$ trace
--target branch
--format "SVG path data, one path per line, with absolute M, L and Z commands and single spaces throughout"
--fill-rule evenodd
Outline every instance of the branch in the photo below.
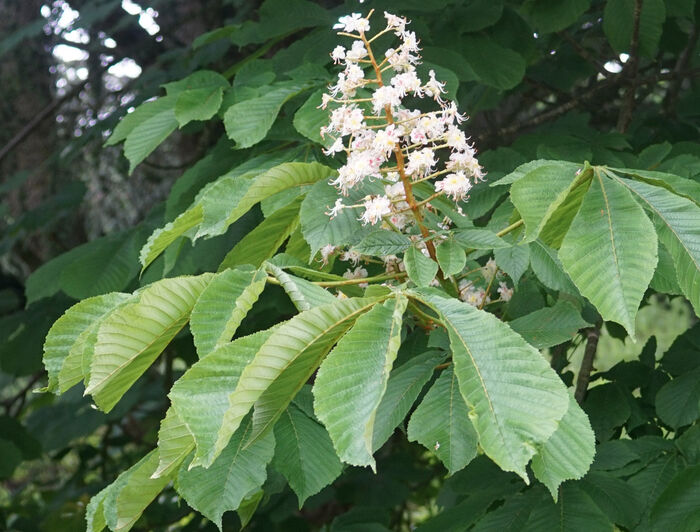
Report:
M 577 379 L 574 397 L 580 405 L 585 397 L 590 380 L 590 375 L 593 368 L 593 364 L 601 331 L 601 324 L 596 324 L 595 326 L 586 330 L 587 342 L 579 374 Z
M 635 97 L 636 93 L 639 62 L 639 38 L 641 13 L 643 0 L 635 0 L 633 16 L 633 29 L 629 62 L 623 70 L 622 74 L 626 75 L 629 68 L 631 83 L 626 91 L 618 120 L 617 128 L 620 133 L 625 133 L 631 120 L 635 105 Z
M 87 79 L 75 87 L 69 92 L 59 99 L 55 100 L 45 107 L 36 115 L 0 150 L 0 161 L 27 137 L 47 118 L 53 115 L 56 110 L 65 102 L 71 99 L 75 96 L 83 89 L 87 82 Z
M 605 69 L 603 64 L 592 55 L 564 30 L 560 31 L 558 35 L 568 42 L 573 48 L 575 52 L 595 69 L 595 70 L 606 78 L 610 76 L 611 73 Z

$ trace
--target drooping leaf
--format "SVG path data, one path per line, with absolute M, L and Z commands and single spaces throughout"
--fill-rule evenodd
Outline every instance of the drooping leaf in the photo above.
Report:
M 434 280 L 438 270 L 438 264 L 429 257 L 423 254 L 416 246 L 412 246 L 404 253 L 404 263 L 408 276 L 414 283 L 420 287 L 426 287 Z
M 190 89 L 179 93 L 175 107 L 175 116 L 180 128 L 192 121 L 208 120 L 217 114 L 222 102 L 224 88 L 228 86 L 225 79 L 226 86 L 210 86 Z
M 544 443 L 533 458 L 532 467 L 535 476 L 546 485 L 556 503 L 558 496 L 559 487 L 564 480 L 579 479 L 585 475 L 593 461 L 595 450 L 595 437 L 587 417 L 574 398 L 570 396 L 568 409 L 552 436 Z
M 262 269 L 257 270 L 249 269 L 229 269 L 215 275 L 199 297 L 192 310 L 190 321 L 190 327 L 200 359 L 215 349 L 229 342 L 243 319 L 250 310 L 264 288 L 266 283 L 266 272 Z
M 388 379 L 401 342 L 402 317 L 407 303 L 405 297 L 390 298 L 384 305 L 377 305 L 357 319 L 356 323 L 324 360 L 318 371 L 313 388 L 315 413 L 328 430 L 338 455 L 344 462 L 354 465 L 370 465 L 374 470 L 375 464 L 372 454 L 372 441 L 376 412 L 386 389 Z
M 174 408 L 170 407 L 167 411 L 165 416 L 161 422 L 158 434 L 158 445 L 157 449 L 159 462 L 157 467 L 151 476 L 158 477 L 168 474 L 180 465 L 195 447 L 194 439 L 187 426 Z
M 79 338 L 93 323 L 98 321 L 114 308 L 131 296 L 129 294 L 112 293 L 86 299 L 74 305 L 53 324 L 45 340 L 44 347 L 43 363 L 48 373 L 48 380 L 47 391 L 54 391 L 60 386 L 60 391 L 65 391 L 71 386 L 82 379 L 82 355 L 76 364 L 68 361 L 70 354 Z M 67 363 L 72 367 L 77 365 L 77 372 L 68 371 L 62 380 L 60 374 Z
M 219 456 L 208 468 L 198 467 L 187 469 L 183 463 L 178 475 L 177 490 L 190 506 L 204 515 L 222 530 L 222 516 L 227 511 L 236 510 L 249 493 L 262 485 L 266 478 L 266 467 L 274 455 L 275 441 L 271 432 L 249 445 L 245 445 L 253 422 L 248 420 L 239 427 Z
M 529 245 L 530 251 L 530 266 L 537 277 L 544 285 L 553 290 L 566 292 L 572 294 L 577 294 L 578 291 L 568 275 L 564 270 L 560 260 L 555 250 L 551 249 L 538 239 Z
M 659 389 L 655 401 L 657 414 L 664 422 L 675 429 L 692 423 L 700 417 L 700 368 L 676 377 Z
M 197 205 L 181 214 L 174 220 L 163 227 L 156 230 L 150 235 L 146 243 L 141 249 L 139 258 L 142 265 L 142 271 L 148 266 L 171 244 L 189 230 L 203 221 L 203 215 L 201 206 Z
M 597 175 L 584 199 L 580 210 L 574 219 L 561 247 L 559 255 L 565 269 L 581 293 L 593 303 L 603 318 L 622 324 L 632 337 L 635 333 L 635 317 L 642 298 L 653 276 L 657 260 L 657 240 L 653 225 L 628 191 L 617 182 Z
M 152 101 L 146 102 L 139 106 L 132 112 L 125 115 L 117 125 L 111 135 L 105 143 L 106 146 L 114 145 L 127 138 L 133 132 L 135 128 L 152 118 L 173 109 L 177 98 L 170 96 L 166 96 Z
M 653 213 L 655 219 L 659 224 L 659 238 L 669 251 L 674 261 L 678 282 L 682 290 L 693 306 L 696 312 L 700 312 L 700 226 L 697 222 L 700 212 L 700 207 L 686 199 L 675 195 L 663 188 L 652 186 L 646 183 L 618 178 L 617 181 L 626 187 L 641 201 L 643 205 Z
M 412 441 L 417 441 L 433 452 L 443 463 L 451 475 L 462 469 L 477 455 L 477 435 L 468 415 L 468 408 L 460 393 L 457 378 L 452 368 L 448 366 L 431 387 L 412 415 L 408 427 L 408 438 Z
M 504 248 L 499 248 L 494 250 L 494 258 L 499 268 L 506 272 L 516 286 L 520 279 L 527 269 L 530 263 L 529 248 L 526 244 L 519 244 Z
M 342 470 L 342 465 L 335 452 L 329 436 L 321 424 L 309 417 L 300 409 L 291 403 L 274 426 L 274 433 L 276 441 L 275 456 L 272 463 L 273 467 L 283 474 L 298 497 L 300 509 L 308 497 L 317 493 L 339 476 Z
M 443 358 L 440 353 L 433 351 L 428 352 L 415 356 L 391 372 L 383 398 L 376 412 L 373 436 L 373 452 L 380 448 L 389 438 L 396 428 L 403 420 L 413 405 L 425 385 L 434 373 L 435 367 Z
M 224 416 L 228 407 L 228 397 L 235 388 L 241 373 L 267 339 L 272 335 L 272 330 L 268 330 L 236 339 L 231 343 L 223 345 L 193 365 L 173 386 L 169 394 L 174 413 L 184 424 L 193 437 L 196 449 L 191 466 L 200 465 L 203 461 L 203 457 L 208 457 L 223 424 Z
M 178 122 L 176 118 L 174 109 L 170 107 L 150 117 L 137 125 L 130 132 L 126 138 L 124 145 L 124 154 L 129 161 L 129 173 L 133 172 L 134 168 L 156 149 L 178 126 Z
M 224 258 L 218 269 L 229 268 L 245 264 L 249 264 L 258 267 L 273 256 L 287 239 L 298 227 L 299 219 L 298 215 L 301 198 L 297 198 L 289 205 L 275 212 L 242 238 Z
M 278 327 L 261 347 L 243 371 L 234 390 L 229 397 L 229 406 L 216 442 L 203 463 L 208 464 L 222 449 L 243 418 L 254 405 L 253 425 L 250 435 L 251 439 L 257 438 L 270 429 L 292 399 L 318 366 L 323 358 L 341 335 L 350 328 L 357 318 L 378 302 L 376 298 L 360 298 L 335 302 L 305 311 Z
M 537 446 L 547 441 L 554 432 L 567 410 L 569 399 L 563 383 L 539 353 L 506 325 L 493 315 L 464 303 L 425 291 L 420 293 L 419 298 L 437 311 L 449 334 L 453 362 L 461 393 L 470 410 L 470 418 L 479 437 L 479 444 L 487 455 L 506 471 L 513 471 L 527 480 L 525 467 L 537 450 Z
M 152 363 L 176 334 L 186 323 L 196 300 L 211 279 L 211 274 L 204 274 L 197 277 L 182 277 L 162 280 L 149 286 L 139 293 L 138 301 L 121 306 L 107 316 L 99 326 L 90 369 L 90 378 L 85 392 L 92 395 L 97 405 L 105 411 L 111 410 L 125 392 Z

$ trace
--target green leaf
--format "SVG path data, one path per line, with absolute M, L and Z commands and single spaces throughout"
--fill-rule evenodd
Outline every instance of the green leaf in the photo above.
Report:
M 511 184 L 521 179 L 531 172 L 541 167 L 546 166 L 558 167 L 564 172 L 570 171 L 575 172 L 581 168 L 581 165 L 565 161 L 541 159 L 537 159 L 520 165 L 511 172 L 498 180 L 491 183 L 490 186 L 493 187 Z
M 700 313 L 700 207 L 686 199 L 675 195 L 663 188 L 652 186 L 642 182 L 616 178 L 618 182 L 628 188 L 654 216 L 655 220 L 660 223 L 659 238 L 670 252 L 674 262 L 679 285 L 695 309 L 696 313 Z
M 404 264 L 409 277 L 418 287 L 426 287 L 434 280 L 438 270 L 438 264 L 429 257 L 425 256 L 417 247 L 413 246 L 404 253 Z
M 172 96 L 165 96 L 152 101 L 146 102 L 139 106 L 132 112 L 125 115 L 119 122 L 115 128 L 109 139 L 105 142 L 105 146 L 109 146 L 114 145 L 127 138 L 133 132 L 135 128 L 152 118 L 173 109 L 176 102 L 176 98 Z
M 642 498 L 639 492 L 626 481 L 607 472 L 590 471 L 581 481 L 577 483 L 609 518 L 613 522 L 624 527 L 629 530 L 633 530 L 644 510 Z
M 181 214 L 174 220 L 168 223 L 163 227 L 156 230 L 150 235 L 146 243 L 142 248 L 140 252 L 139 258 L 142 265 L 142 271 L 146 269 L 167 247 L 189 230 L 199 224 L 203 221 L 203 213 L 201 205 L 196 205 Z
M 372 231 L 357 244 L 353 246 L 354 250 L 364 255 L 378 256 L 395 255 L 403 252 L 410 247 L 411 241 L 407 236 L 393 231 L 383 230 Z
M 435 367 L 443 359 L 442 355 L 433 351 L 429 351 L 416 356 L 392 371 L 390 375 L 384 395 L 376 412 L 373 436 L 373 452 L 380 448 L 389 438 L 397 427 L 404 419 L 418 397 L 421 391 L 433 374 Z
M 570 396 L 568 409 L 554 433 L 541 447 L 533 458 L 532 463 L 532 468 L 536 477 L 547 486 L 556 503 L 559 487 L 564 480 L 583 478 L 593 461 L 595 453 L 595 436 L 585 413 L 581 409 L 573 396 Z
M 529 252 L 529 247 L 525 244 L 519 244 L 504 248 L 499 248 L 494 250 L 494 258 L 499 268 L 506 272 L 512 280 L 515 285 L 516 285 L 529 266 L 530 261 Z
M 503 2 L 500 0 L 476 0 L 471 2 L 458 11 L 460 20 L 460 26 L 459 28 L 461 32 L 473 32 L 478 31 L 493 25 L 500 19 L 503 11 Z
M 226 78 L 217 72 L 210 70 L 199 70 L 182 79 L 174 82 L 167 83 L 163 85 L 168 96 L 175 95 L 179 95 L 188 91 L 206 88 L 211 89 L 218 87 L 225 88 L 230 88 L 230 85 Z
M 427 393 L 412 415 L 408 427 L 408 438 L 412 441 L 417 441 L 434 453 L 443 463 L 451 475 L 462 469 L 477 455 L 477 435 L 468 415 L 468 407 L 460 394 L 457 378 L 452 368 L 448 367 L 442 373 Z
M 73 377 L 61 379 L 60 375 L 67 362 L 71 367 L 76 365 L 68 361 L 70 355 L 79 339 L 93 323 L 98 321 L 113 309 L 131 296 L 127 294 L 113 293 L 93 297 L 77 303 L 68 309 L 51 327 L 44 343 L 43 363 L 48 373 L 48 380 L 47 391 L 55 391 L 59 386 L 62 392 L 82 379 L 82 357 L 78 360 L 77 369 L 78 367 L 77 379 Z
M 506 325 L 493 315 L 456 300 L 445 299 L 428 291 L 419 293 L 420 299 L 437 311 L 449 334 L 453 362 L 461 393 L 470 410 L 469 416 L 479 436 L 479 443 L 486 454 L 504 470 L 517 472 L 527 483 L 526 465 L 537 451 L 537 446 L 546 442 L 555 431 L 559 422 L 567 411 L 569 398 L 563 383 L 539 353 Z
M 317 252 L 326 245 L 343 246 L 360 241 L 371 232 L 371 226 L 363 226 L 358 219 L 357 215 L 353 209 L 342 209 L 338 215 L 331 219 L 326 213 L 332 208 L 338 196 L 338 191 L 326 181 L 321 181 L 313 186 L 306 196 L 301 206 L 300 217 L 302 233 L 311 248 L 311 258 L 315 257 Z M 359 202 L 363 196 L 355 197 L 351 191 L 348 203 Z
M 659 389 L 655 401 L 657 414 L 662 421 L 675 429 L 695 422 L 700 416 L 700 367 L 674 378 Z
M 218 87 L 209 87 L 193 89 L 184 91 L 178 95 L 177 101 L 175 107 L 175 116 L 180 128 L 192 121 L 199 120 L 199 121 L 208 120 L 217 114 L 223 99 L 223 87 Z
M 228 400 L 231 391 L 235 389 L 242 372 L 272 333 L 273 329 L 236 339 L 230 343 L 220 347 L 193 365 L 173 386 L 169 394 L 175 416 L 185 424 L 188 431 L 192 434 L 196 448 L 191 467 L 202 464 L 204 458 L 208 458 L 224 421 L 224 417 L 229 405 Z
M 227 109 L 223 119 L 228 137 L 236 142 L 238 148 L 246 148 L 258 143 L 266 136 L 277 116 L 283 104 L 292 97 L 300 93 L 306 88 L 302 85 L 290 82 L 274 86 L 262 96 L 236 103 Z
M 552 307 L 543 308 L 509 322 L 510 327 L 536 348 L 541 349 L 557 345 L 572 339 L 580 329 L 590 326 L 581 316 L 580 312 L 569 302 L 561 301 Z
M 274 427 L 274 433 L 277 444 L 272 464 L 275 469 L 282 473 L 297 496 L 300 509 L 307 498 L 317 493 L 340 475 L 342 470 L 342 464 L 336 455 L 330 438 L 323 426 L 308 416 L 293 404 L 290 404 Z
M 515 87 L 524 77 L 526 65 L 524 58 L 511 49 L 503 47 L 495 41 L 487 37 L 479 35 L 467 35 L 462 38 L 461 50 L 470 66 L 482 82 L 486 85 L 505 90 Z
M 530 243 L 530 266 L 537 277 L 544 285 L 553 290 L 565 292 L 576 295 L 578 291 L 566 272 L 564 271 L 556 251 L 547 246 L 539 240 Z
M 542 34 L 551 33 L 563 30 L 578 20 L 581 15 L 587 11 L 590 5 L 590 0 L 562 0 L 558 2 L 553 2 L 546 0 L 527 0 L 522 7 L 523 14 L 537 32 Z
M 219 267 L 220 270 L 246 264 L 251 264 L 256 267 L 260 267 L 264 262 L 272 257 L 293 232 L 297 229 L 299 222 L 298 213 L 302 198 L 298 198 L 289 205 L 275 212 L 242 238 L 224 258 Z
M 129 173 L 131 174 L 136 166 L 155 150 L 178 126 L 178 122 L 176 118 L 174 109 L 170 107 L 140 123 L 130 132 L 125 141 L 124 146 L 124 154 L 129 161 Z
M 219 453 L 250 409 L 255 405 L 251 441 L 259 437 L 270 429 L 294 396 L 318 367 L 324 357 L 340 336 L 348 330 L 359 316 L 368 310 L 378 302 L 377 298 L 353 298 L 317 307 L 301 313 L 278 327 L 261 347 L 243 371 L 234 390 L 229 397 L 229 406 L 216 442 L 203 463 L 208 464 Z
M 349 464 L 376 467 L 372 452 L 372 441 L 376 412 L 386 389 L 388 379 L 401 342 L 402 317 L 408 301 L 403 297 L 389 299 L 384 305 L 377 305 L 357 319 L 356 323 L 324 360 L 317 373 L 313 389 L 315 413 L 327 429 L 340 459 Z
M 579 186 L 591 178 L 592 170 L 582 172 L 571 165 L 564 164 L 560 165 L 549 165 L 539 166 L 511 185 L 510 194 L 511 200 L 523 219 L 525 226 L 525 240 L 529 242 L 537 238 L 537 237 L 558 207 L 565 201 L 571 190 Z
M 618 183 L 597 175 L 562 244 L 559 255 L 565 269 L 581 293 L 590 300 L 604 319 L 620 323 L 634 338 L 636 312 L 653 275 L 657 261 L 657 240 L 653 225 L 628 191 Z
M 546 531 L 550 532 L 581 531 L 613 532 L 614 528 L 613 524 L 588 495 L 575 484 L 567 483 L 560 488 L 559 497 L 555 505 L 548 496 L 536 503 L 522 532 L 535 532 Z
M 86 532 L 101 532 L 107 525 L 104 515 L 104 501 L 111 487 L 112 486 L 107 486 L 91 498 L 86 508 L 85 514 L 86 516 Z
M 603 15 L 603 29 L 612 47 L 618 52 L 630 52 L 634 22 L 634 10 L 635 0 L 610 0 L 606 3 Z M 662 33 L 666 14 L 664 0 L 643 0 L 639 26 L 639 52 L 643 57 L 654 58 Z
M 304 279 L 289 274 L 271 263 L 267 263 L 266 267 L 269 273 L 275 277 L 299 311 L 304 311 L 315 307 L 334 302 L 336 299 L 329 291 Z
M 215 219 L 224 221 L 216 224 L 208 224 L 198 231 L 197 237 L 205 236 L 214 236 L 224 233 L 227 227 L 251 209 L 257 203 L 282 191 L 313 184 L 326 179 L 334 171 L 328 167 L 315 162 L 311 163 L 292 162 L 278 165 L 258 176 L 247 189 L 244 194 L 234 205 L 228 206 L 220 213 L 225 216 L 217 215 Z
M 154 449 L 133 466 L 121 474 L 109 488 L 102 504 L 107 526 L 114 532 L 125 532 L 131 529 L 138 520 L 145 509 L 167 485 L 174 475 L 175 469 L 170 474 L 155 478 L 151 478 L 158 465 L 158 452 Z
M 202 292 L 192 310 L 190 321 L 190 326 L 199 357 L 202 358 L 218 347 L 230 342 L 238 327 L 260 295 L 265 287 L 267 275 L 263 269 L 256 270 L 250 269 L 227 270 L 215 275 L 207 286 Z
M 609 169 L 610 172 L 615 172 L 627 174 L 632 178 L 654 186 L 662 187 L 674 193 L 692 201 L 697 204 L 700 203 L 700 182 L 675 175 L 663 172 L 645 170 L 615 169 Z
M 454 233 L 454 237 L 457 242 L 465 248 L 470 249 L 491 249 L 504 248 L 510 246 L 510 244 L 489 230 L 475 228 L 459 229 Z
M 659 497 L 651 511 L 651 524 L 653 530 L 665 530 L 677 532 L 692 532 L 700 528 L 700 507 L 697 502 L 700 498 L 700 465 L 695 465 L 684 470 L 677 475 Z
M 325 145 L 332 141 L 329 136 L 324 140 L 320 134 L 321 127 L 327 125 L 329 118 L 329 111 L 320 108 L 322 101 L 322 95 L 327 91 L 324 89 L 319 89 L 313 93 L 297 111 L 294 116 L 293 125 L 297 131 L 307 138 L 318 144 Z
M 445 277 L 448 277 L 460 273 L 464 268 L 466 264 L 466 257 L 464 249 L 456 243 L 454 239 L 448 239 L 436 247 L 436 257 L 439 265 Z
M 196 300 L 211 278 L 211 274 L 204 274 L 197 277 L 182 277 L 162 280 L 147 287 L 140 292 L 137 301 L 120 306 L 106 317 L 99 327 L 90 369 L 90 378 L 85 392 L 93 395 L 96 404 L 105 411 L 111 410 L 125 392 L 152 363 L 176 334 L 186 323 Z
M 541 494 L 538 490 L 526 490 L 528 491 L 516 493 L 514 496 L 507 498 L 503 504 L 494 510 L 490 511 L 479 521 L 478 521 L 473 529 L 474 532 L 520 532 L 524 527 Z
M 266 466 L 273 457 L 275 444 L 272 432 L 249 445 L 245 445 L 252 427 L 252 421 L 248 421 L 240 426 L 216 460 L 208 468 L 196 467 L 188 470 L 184 464 L 179 471 L 176 489 L 189 505 L 212 521 L 222 531 L 222 516 L 227 511 L 236 510 L 247 495 L 262 485 L 266 478 Z
M 157 449 L 158 453 L 159 461 L 158 465 L 152 476 L 157 477 L 168 474 L 181 464 L 194 448 L 195 444 L 194 439 L 187 426 L 174 408 L 170 407 L 167 411 L 165 416 L 161 422 L 158 434 L 158 445 Z

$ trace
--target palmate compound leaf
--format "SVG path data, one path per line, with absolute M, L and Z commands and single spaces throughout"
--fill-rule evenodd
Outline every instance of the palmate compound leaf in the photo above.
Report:
M 461 394 L 469 408 L 469 416 L 479 437 L 479 443 L 486 454 L 504 470 L 515 472 L 527 482 L 526 465 L 537 452 L 537 447 L 547 441 L 557 428 L 558 424 L 568 409 L 569 399 L 565 386 L 540 353 L 495 316 L 456 300 L 443 298 L 440 293 L 430 290 L 421 290 L 414 295 L 437 312 L 449 335 L 455 374 L 458 379 Z
M 275 329 L 270 329 L 237 339 L 218 348 L 196 363 L 174 384 L 169 394 L 174 414 L 165 431 L 162 425 L 159 437 L 159 446 L 162 452 L 160 469 L 167 467 L 170 462 L 167 457 L 174 454 L 168 447 L 178 447 L 181 453 L 185 453 L 186 439 L 182 435 L 182 429 L 177 428 L 177 419 L 181 420 L 193 438 L 192 445 L 197 444 L 191 467 L 202 464 L 202 458 L 208 456 L 216 441 L 229 405 L 229 396 L 236 386 L 242 372 Z M 182 437 L 178 446 L 174 440 Z
M 92 498 L 86 512 L 87 530 L 93 532 L 98 532 L 106 526 L 114 532 L 125 532 L 131 529 L 146 508 L 165 487 L 171 480 L 175 474 L 176 470 L 171 470 L 168 474 L 154 479 L 152 475 L 158 465 L 158 451 L 153 450 L 130 468 L 119 475 L 115 481 Z
M 675 266 L 678 282 L 684 294 L 692 304 L 696 313 L 700 313 L 700 208 L 696 204 L 661 187 L 653 186 L 643 182 L 620 178 L 611 173 L 614 179 L 634 194 L 637 199 L 651 212 L 659 228 L 659 239 L 669 251 L 673 259 Z
M 297 496 L 300 509 L 307 498 L 317 493 L 337 478 L 342 470 L 342 464 L 335 452 L 330 438 L 324 427 L 306 414 L 294 404 L 290 404 L 275 425 L 274 432 L 276 443 L 275 455 L 271 465 L 284 476 Z
M 656 232 L 652 223 L 627 189 L 618 182 L 604 177 L 597 173 L 562 243 L 559 255 L 565 269 L 583 296 L 587 297 L 605 320 L 614 321 L 623 325 L 631 336 L 635 336 L 635 317 L 642 298 L 653 276 L 658 258 Z
M 85 394 L 92 394 L 95 403 L 105 411 L 111 410 L 125 392 L 152 363 L 172 339 L 187 322 L 196 300 L 212 278 L 212 274 L 203 274 L 199 276 L 187 276 L 161 280 L 146 287 L 138 293 L 138 299 L 117 308 L 104 319 L 98 329 L 90 369 L 90 377 Z
M 190 321 L 190 327 L 199 357 L 203 357 L 218 347 L 229 342 L 243 319 L 250 310 L 265 287 L 267 276 L 264 269 L 240 268 L 226 270 L 215 275 L 199 297 L 192 310 Z
M 179 471 L 176 489 L 191 507 L 203 514 L 222 530 L 222 516 L 227 511 L 236 510 L 247 495 L 261 486 L 267 477 L 266 468 L 274 454 L 275 442 L 272 431 L 250 444 L 246 443 L 253 426 L 249 417 L 241 424 L 216 460 L 207 468 L 200 467 L 188 468 L 186 464 L 182 465 Z
M 336 342 L 353 324 L 358 317 L 386 297 L 378 298 L 356 298 L 341 300 L 305 311 L 277 327 L 256 353 L 253 359 L 245 368 L 229 397 L 229 403 L 214 445 L 198 448 L 201 465 L 208 466 L 217 457 L 250 409 L 255 406 L 249 444 L 269 430 L 299 390 L 317 368 L 326 354 Z
M 48 380 L 47 391 L 54 391 L 58 388 L 61 393 L 83 379 L 82 366 L 82 351 L 78 351 L 80 339 L 89 334 L 88 330 L 112 310 L 131 296 L 131 294 L 111 293 L 86 299 L 70 307 L 53 325 L 47 335 L 44 345 L 43 363 L 48 373 Z
M 433 452 L 443 463 L 451 475 L 462 469 L 477 455 L 477 436 L 468 414 L 468 408 L 460 393 L 457 378 L 452 367 L 447 367 L 429 390 L 412 415 L 408 427 L 408 438 L 412 441 L 417 441 Z
M 574 397 L 570 395 L 568 410 L 560 421 L 556 430 L 552 435 L 539 449 L 532 462 L 532 469 L 538 479 L 546 485 L 555 501 L 557 501 L 559 485 L 566 480 L 583 478 L 593 461 L 595 453 L 595 437 L 587 416 L 579 406 Z
M 354 326 L 347 332 L 321 364 L 313 388 L 315 413 L 328 430 L 338 455 L 344 462 L 354 465 L 375 467 L 372 445 L 375 418 L 377 410 L 386 389 L 389 376 L 401 342 L 402 317 L 408 302 L 404 296 L 388 299 L 383 305 L 377 305 L 358 318 Z

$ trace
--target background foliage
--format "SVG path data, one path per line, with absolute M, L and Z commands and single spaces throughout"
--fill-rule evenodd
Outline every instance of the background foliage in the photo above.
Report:
M 482 455 L 470 461 L 436 447 L 429 421 L 446 413 L 439 401 L 453 385 L 453 370 L 432 371 L 445 360 L 445 341 L 416 329 L 403 341 L 386 393 L 401 407 L 384 412 L 387 442 L 375 454 L 376 470 L 341 465 L 303 390 L 274 427 L 275 451 L 268 435 L 246 449 L 271 466 L 247 475 L 250 487 L 220 495 L 243 501 L 237 512 L 223 514 L 224 528 L 237 529 L 241 521 L 258 530 L 494 530 L 659 530 L 696 530 L 700 518 L 693 503 L 700 497 L 699 432 L 700 332 L 698 324 L 697 217 L 677 218 L 683 209 L 698 210 L 700 170 L 697 18 L 700 10 L 693 0 L 449 1 L 308 2 L 303 0 L 165 2 L 97 0 L 42 2 L 2 0 L 2 31 L 0 165 L 2 169 L 2 286 L 0 290 L 0 478 L 0 519 L 8 530 L 74 530 L 83 528 L 88 500 L 133 465 L 152 469 L 161 421 L 169 405 L 198 391 L 174 382 L 204 353 L 218 346 L 208 333 L 198 337 L 194 309 L 191 331 L 176 332 L 161 356 L 121 398 L 95 381 L 92 398 L 82 396 L 81 384 L 60 395 L 30 393 L 38 387 L 75 384 L 83 378 L 79 364 L 51 382 L 42 367 L 43 340 L 52 324 L 75 302 L 111 292 L 131 293 L 164 277 L 163 290 L 181 290 L 186 281 L 193 305 L 204 286 L 176 278 L 269 259 L 281 247 L 291 257 L 310 252 L 298 226 L 321 232 L 323 221 L 296 219 L 300 192 L 320 204 L 329 200 L 322 187 L 303 188 L 326 175 L 320 164 L 294 182 L 299 187 L 222 217 L 221 193 L 238 194 L 236 184 L 288 162 L 334 164 L 322 154 L 318 129 L 328 117 L 315 107 L 334 72 L 328 53 L 338 41 L 329 28 L 341 14 L 372 7 L 408 16 L 422 41 L 423 55 L 470 118 L 467 127 L 488 173 L 487 182 L 474 187 L 464 209 L 477 228 L 466 228 L 462 247 L 485 249 L 468 257 L 479 268 L 492 252 L 516 292 L 500 315 L 533 346 L 542 349 L 566 385 L 574 385 L 597 438 L 595 462 L 583 479 L 563 483 L 556 503 L 540 482 L 528 487 Z M 547 222 L 537 199 L 556 192 L 557 175 L 585 168 L 584 163 L 616 169 L 594 181 L 582 209 L 597 212 L 605 186 L 625 200 L 636 196 L 657 215 L 622 240 L 623 271 L 618 287 L 604 276 L 588 292 L 581 289 L 585 257 L 604 248 L 597 240 L 568 247 Z M 238 324 L 236 338 L 267 329 L 326 298 L 303 282 L 304 271 L 280 260 L 267 269 L 282 285 L 256 289 L 247 318 Z M 215 526 L 167 486 L 134 525 L 136 529 L 212 530 Z M 511 223 L 514 206 L 525 221 L 526 246 L 480 241 Z M 210 294 L 256 284 L 256 271 L 243 268 Z M 181 489 L 180 493 L 214 521 L 227 508 Z M 82 303 L 88 322 L 114 302 L 100 298 Z M 657 268 L 644 252 L 658 229 Z M 310 459 L 317 462 L 313 477 L 293 467 Z M 124 320 L 139 324 L 138 308 L 126 308 Z M 643 211 L 636 199 L 629 199 L 628 217 Z M 320 280 L 334 280 L 345 268 L 337 265 Z M 296 283 L 297 299 L 286 296 L 284 283 Z M 191 469 L 189 486 L 197 486 L 197 469 Z M 580 229 L 582 239 L 593 230 L 587 222 Z M 160 295 L 145 289 L 139 301 Z M 583 306 L 580 290 L 594 305 Z M 490 186 L 508 174 L 505 185 Z

